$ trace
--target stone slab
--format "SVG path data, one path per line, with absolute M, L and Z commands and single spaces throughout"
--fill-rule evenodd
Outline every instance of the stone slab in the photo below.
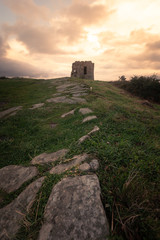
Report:
M 32 159 L 31 163 L 34 165 L 35 164 L 45 164 L 49 163 L 54 162 L 63 157 L 68 153 L 69 149 L 61 149 L 63 150 L 59 150 L 59 151 L 47 154 L 48 153 L 43 153 L 39 155 Z
M 4 117 L 14 112 L 16 112 L 22 109 L 22 106 L 16 106 L 18 107 L 13 107 L 4 111 L 0 112 L 0 118 Z
M 1 169 L 0 170 L 0 188 L 7 192 L 8 193 L 12 192 L 16 190 L 21 187 L 22 184 L 27 181 L 31 179 L 37 175 L 38 173 L 38 171 L 36 167 L 27 167 L 12 165 L 8 166 L 7 166 Z
M 20 228 L 20 224 L 24 218 L 25 216 L 29 211 L 32 206 L 35 199 L 37 193 L 41 187 L 44 180 L 44 177 L 42 177 L 30 184 L 18 197 L 9 204 L 1 209 L 0 210 L 0 239 L 3 240 L 13 239 Z
M 61 93 L 56 93 L 51 96 L 58 97 L 56 96 L 61 96 Z
M 82 123 L 84 123 L 92 120 L 97 119 L 97 117 L 93 115 L 94 116 L 89 116 L 83 119 Z
M 57 97 L 48 99 L 47 102 L 50 103 L 62 103 L 75 104 L 78 102 L 73 99 L 68 98 L 65 96 L 60 96 L 62 97 Z
M 89 138 L 89 135 L 88 134 L 83 136 L 78 140 L 78 144 L 80 144 L 85 141 L 85 140 Z
M 16 110 L 15 112 L 13 112 L 10 114 L 5 117 L 7 118 L 13 116 L 14 116 L 18 113 L 17 112 Z
M 86 100 L 82 98 L 78 97 L 72 97 L 71 99 L 73 100 L 77 103 L 86 103 Z
M 72 86 L 69 88 L 64 89 L 64 91 L 69 93 L 70 92 L 84 92 L 88 91 L 88 88 L 84 87 L 86 86 L 79 85 L 75 85 L 77 86 Z
M 83 172 L 87 171 L 85 172 L 90 171 L 97 171 L 99 167 L 99 163 L 97 159 L 93 159 L 90 163 L 84 163 L 80 165 L 78 169 L 81 171 L 85 171 Z
M 90 170 L 90 165 L 88 163 L 84 163 L 80 165 L 78 169 L 81 171 L 85 171 L 83 172 L 88 171 Z
M 63 84 L 59 86 L 56 87 L 57 91 L 59 92 L 63 92 L 68 88 L 76 86 L 76 84 L 74 83 L 66 83 L 64 84 Z
M 96 126 L 92 129 L 94 130 L 92 130 L 87 134 L 90 135 L 100 130 L 98 126 Z
M 100 197 L 101 192 L 100 188 L 99 181 L 96 175 L 84 175 L 86 176 L 81 176 L 65 178 L 53 187 L 52 191 L 45 209 L 44 216 L 44 223 L 39 233 L 38 240 L 108 240 L 107 236 L 109 235 L 109 228 L 108 223 L 102 203 Z
M 69 112 L 62 115 L 61 114 L 61 118 L 64 118 L 69 115 L 74 115 L 74 113 L 76 109 L 74 109 L 70 111 Z
M 96 126 L 92 129 L 94 130 L 91 130 L 88 134 L 83 136 L 78 140 L 78 144 L 80 144 L 90 137 L 90 135 L 100 130 L 98 126 Z
M 43 104 L 45 103 L 38 103 L 40 104 L 35 104 L 30 108 L 28 108 L 32 110 L 35 109 L 40 108 L 45 105 Z
M 87 108 L 81 108 L 80 107 L 79 112 L 84 115 L 86 114 L 93 113 L 93 111 L 91 109 Z
M 72 89 L 65 90 L 64 93 L 71 94 L 82 94 L 80 93 L 84 94 L 82 93 L 89 94 L 87 92 L 89 91 L 81 88 L 79 89 L 75 90 L 77 89 L 73 90 L 75 89 L 72 90 Z
M 79 97 L 88 95 L 88 94 L 83 92 L 81 93 L 75 93 L 71 96 L 75 97 Z
M 70 88 L 70 90 L 75 91 L 85 91 L 89 89 L 84 85 L 80 84 L 82 85 L 78 84 L 76 84 L 76 85 Z
M 54 167 L 50 170 L 50 174 L 60 174 L 78 165 L 82 162 L 86 160 L 89 156 L 89 155 L 85 153 L 80 155 L 75 156 L 67 163 L 62 164 L 58 165 L 55 167 Z

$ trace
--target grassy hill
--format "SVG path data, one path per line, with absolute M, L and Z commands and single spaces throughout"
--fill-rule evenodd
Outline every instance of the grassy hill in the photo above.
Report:
M 96 173 L 99 178 L 101 186 L 103 204 L 110 222 L 111 238 L 115 240 L 128 239 L 160 239 L 160 222 L 159 218 L 160 186 L 160 105 L 154 103 L 152 107 L 141 104 L 143 101 L 126 93 L 124 90 L 117 88 L 111 84 L 106 82 L 72 79 L 69 81 L 81 83 L 93 88 L 86 97 L 87 103 L 75 105 L 63 103 L 47 103 L 46 100 L 52 97 L 56 90 L 56 85 L 54 84 L 58 79 L 45 80 L 23 79 L 0 79 L 0 111 L 17 106 L 24 106 L 15 116 L 0 118 L 0 168 L 9 165 L 17 164 L 18 165 L 29 166 L 32 158 L 44 152 L 54 152 L 64 148 L 69 148 L 68 158 L 83 153 L 90 153 L 99 159 L 100 165 L 99 169 Z M 39 176 L 46 176 L 45 182 L 30 213 L 29 212 L 16 239 L 36 239 L 43 219 L 43 211 L 53 185 L 66 175 L 80 175 L 81 173 L 75 169 L 60 175 L 50 175 L 48 172 L 52 165 L 39 166 Z M 92 109 L 97 117 L 94 121 L 88 122 L 82 125 L 83 116 L 77 113 L 80 107 L 88 107 Z M 28 182 L 14 193 L 8 194 L 0 190 L 0 203 L 2 207 L 12 201 L 25 187 Z M 80 145 L 77 144 L 78 139 L 92 130 L 95 125 L 99 126 L 100 131 L 84 142 Z M 77 109 L 74 115 L 63 119 L 61 115 L 75 108 Z M 41 109 L 30 110 L 31 106 L 37 103 L 46 103 Z M 55 128 L 51 127 L 55 124 L 57 124 Z

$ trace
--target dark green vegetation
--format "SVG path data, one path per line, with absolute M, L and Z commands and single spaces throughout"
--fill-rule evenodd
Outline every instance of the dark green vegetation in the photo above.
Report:
M 23 106 L 23 110 L 19 111 L 16 115 L 11 117 L 0 119 L 1 128 L 0 129 L 0 167 L 12 164 L 20 164 L 25 166 L 29 165 L 32 158 L 44 152 L 52 152 L 64 148 L 69 148 L 68 158 L 81 153 L 90 153 L 100 159 L 100 167 L 97 173 L 100 181 L 102 192 L 102 200 L 108 217 L 110 222 L 111 238 L 115 240 L 132 239 L 156 240 L 160 239 L 160 222 L 159 218 L 160 186 L 160 105 L 154 103 L 152 108 L 143 105 L 141 100 L 128 95 L 121 90 L 108 83 L 104 82 L 81 80 L 76 80 L 94 88 L 86 98 L 88 104 L 76 105 L 77 109 L 74 116 L 69 116 L 62 120 L 61 115 L 75 108 L 75 105 L 47 103 L 41 109 L 29 110 L 28 108 L 37 103 L 44 102 L 56 92 L 54 80 L 49 80 L 45 81 L 41 80 L 21 79 L 0 79 L 0 105 L 1 111 L 17 105 Z M 61 178 L 67 175 L 78 175 L 80 173 L 74 169 L 62 175 L 51 175 L 47 172 L 53 165 L 48 165 L 43 167 L 39 167 L 39 177 L 45 175 L 47 176 L 44 184 L 38 195 L 31 212 L 27 216 L 24 221 L 20 231 L 15 239 L 36 239 L 43 220 L 43 211 L 53 185 L 57 183 Z M 98 118 L 95 120 L 87 123 L 81 124 L 83 116 L 77 112 L 79 108 L 85 106 L 90 107 Z M 93 129 L 96 124 L 100 127 L 100 131 L 87 140 L 79 146 L 77 143 L 78 139 Z M 7 195 L 1 191 L 2 206 L 13 200 L 19 194 L 19 190 L 14 194 Z M 56 128 L 51 128 L 52 123 L 57 123 Z M 26 184 L 20 189 L 22 191 Z
M 117 86 L 126 90 L 132 94 L 139 97 L 155 102 L 160 103 L 160 81 L 155 74 L 151 76 L 135 76 L 131 77 L 130 81 L 126 81 L 126 80 L 125 76 L 123 76 L 119 77 L 119 81 L 113 83 Z

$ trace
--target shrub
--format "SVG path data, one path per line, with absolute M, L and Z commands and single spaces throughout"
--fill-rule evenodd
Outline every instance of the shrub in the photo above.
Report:
M 160 103 L 160 81 L 155 74 L 150 76 L 135 76 L 131 77 L 130 81 L 119 81 L 115 83 L 117 86 L 122 88 L 130 92 L 135 95 L 148 100 Z
M 119 76 L 119 80 L 122 81 L 126 81 L 126 77 L 123 75 L 121 76 Z

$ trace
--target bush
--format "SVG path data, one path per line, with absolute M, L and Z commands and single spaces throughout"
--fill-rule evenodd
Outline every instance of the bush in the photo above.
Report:
M 121 76 L 119 76 L 119 81 L 126 81 L 126 77 L 123 75 Z
M 148 100 L 160 103 L 160 81 L 155 74 L 150 76 L 135 76 L 131 77 L 130 81 L 119 81 L 115 83 L 117 86 L 122 88 L 126 90 L 135 95 Z

